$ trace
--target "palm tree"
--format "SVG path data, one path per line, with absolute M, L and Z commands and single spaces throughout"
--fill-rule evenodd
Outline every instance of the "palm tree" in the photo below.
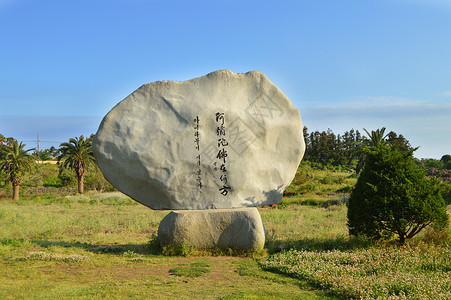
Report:
M 385 140 L 390 133 L 384 135 L 386 129 L 387 128 L 383 127 L 380 129 L 375 130 L 377 131 L 371 130 L 371 134 L 364 128 L 363 128 L 369 138 L 369 140 L 367 140 L 365 144 L 370 148 L 374 148 L 379 145 L 381 144 L 385 144 L 387 140 Z M 366 159 L 366 155 L 363 151 L 361 147 L 359 150 L 358 149 L 360 158 L 358 162 L 357 161 L 356 172 L 359 173 L 363 169 L 364 163 Z
M 372 130 L 371 133 L 371 134 L 364 128 L 363 127 L 364 130 L 367 134 L 370 139 L 369 141 L 369 145 L 370 147 L 374 147 L 385 142 L 385 139 L 389 134 L 384 135 L 386 129 L 387 128 L 383 127 L 380 129 L 375 130 L 377 131 Z
M 84 174 L 90 164 L 95 162 L 92 147 L 92 140 L 89 138 L 85 140 L 83 134 L 78 138 L 70 138 L 69 142 L 61 143 L 60 146 L 60 153 L 61 153 L 58 157 L 58 162 L 62 162 L 62 166 L 65 168 L 69 168 L 75 171 L 78 181 L 78 193 L 83 194 L 84 190 L 83 186 L 83 182 Z
M 0 171 L 5 172 L 8 176 L 13 186 L 13 200 L 19 200 L 19 193 L 20 185 L 22 180 L 22 176 L 27 172 L 31 172 L 34 161 L 33 157 L 27 152 L 33 151 L 35 149 L 31 149 L 25 150 L 24 148 L 26 145 L 22 143 L 18 144 L 15 140 L 11 143 L 11 146 L 7 146 L 3 145 L 1 150 L 2 154 L 2 159 L 0 163 Z

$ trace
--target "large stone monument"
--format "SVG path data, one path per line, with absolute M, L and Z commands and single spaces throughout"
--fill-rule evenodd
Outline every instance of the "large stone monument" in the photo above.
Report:
M 294 176 L 305 149 L 300 114 L 285 95 L 262 72 L 254 71 L 242 74 L 221 70 L 187 81 L 159 81 L 143 85 L 113 108 L 104 118 L 94 138 L 93 147 L 96 160 L 106 179 L 115 187 L 135 200 L 153 209 L 172 209 L 177 211 L 169 214 L 160 224 L 159 239 L 164 244 L 185 242 L 199 248 L 220 247 L 249 248 L 253 249 L 262 248 L 264 243 L 264 228 L 257 210 L 252 207 L 278 203 Z M 238 235 L 252 242 L 245 244 L 230 242 Z M 202 235 L 211 242 L 200 243 Z M 201 237 L 192 236 L 197 230 Z

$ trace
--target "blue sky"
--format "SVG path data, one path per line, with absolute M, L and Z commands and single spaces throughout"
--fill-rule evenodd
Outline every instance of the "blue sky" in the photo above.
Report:
M 203 0 L 181 1 L 127 0 L 84 0 L 72 1 L 0 0 L 0 133 L 25 141 L 31 147 L 35 147 L 36 134 L 41 138 L 40 148 L 57 146 L 71 137 L 95 133 L 102 118 L 114 105 L 143 84 L 158 80 L 187 80 L 220 69 L 229 69 L 235 72 L 262 71 L 286 94 L 300 111 L 304 124 L 310 131 L 332 129 L 336 134 L 352 129 L 373 130 L 383 127 L 403 135 L 415 146 L 420 146 L 415 156 L 438 158 L 445 154 L 451 154 L 451 0 L 343 0 L 287 1 Z

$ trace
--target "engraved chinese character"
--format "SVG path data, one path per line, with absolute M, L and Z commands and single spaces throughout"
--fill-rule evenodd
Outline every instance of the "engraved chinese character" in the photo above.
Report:
M 220 180 L 225 184 L 223 185 L 226 185 L 228 181 L 227 180 L 227 176 L 228 175 L 224 174 L 220 176 Z
M 218 159 L 223 159 L 224 165 L 225 163 L 227 155 L 228 157 L 227 151 L 227 149 L 226 151 L 223 147 L 223 149 L 220 149 L 216 157 Z
M 226 135 L 226 131 L 224 126 L 222 124 L 219 128 L 218 126 L 216 131 L 217 135 L 218 136 L 224 136 Z
M 223 187 L 219 189 L 219 190 L 223 196 L 226 196 L 227 195 L 229 190 L 231 190 L 231 187 L 229 186 L 223 185 Z
M 225 138 L 221 138 L 219 139 L 218 140 L 218 147 L 224 146 L 228 146 L 228 143 Z
M 224 126 L 224 113 L 219 113 L 219 112 L 215 114 L 216 116 L 216 122 L 220 122 L 222 126 L 223 124 Z

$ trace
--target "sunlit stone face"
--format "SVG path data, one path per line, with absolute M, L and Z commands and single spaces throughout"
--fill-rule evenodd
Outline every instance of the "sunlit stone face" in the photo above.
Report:
M 262 72 L 254 71 L 242 74 L 221 70 L 187 81 L 159 81 L 143 85 L 114 107 L 104 118 L 96 134 L 93 145 L 96 160 L 106 179 L 118 189 L 137 201 L 153 209 L 204 209 L 248 207 L 279 203 L 283 192 L 293 178 L 304 152 L 301 118 L 299 112 L 285 95 Z

